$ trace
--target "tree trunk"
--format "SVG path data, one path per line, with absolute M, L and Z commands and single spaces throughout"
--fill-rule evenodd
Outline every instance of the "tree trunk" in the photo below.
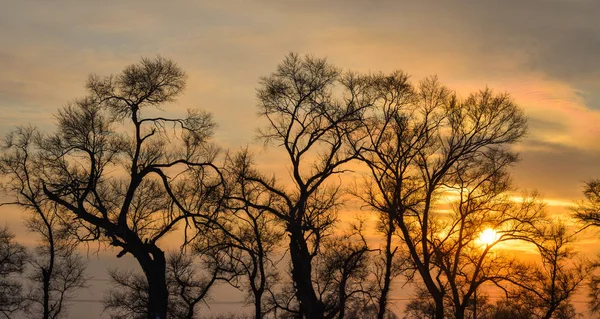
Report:
M 46 268 L 41 267 L 43 282 L 43 319 L 49 319 L 51 314 L 50 311 L 50 286 L 54 270 L 56 254 L 55 249 L 55 245 L 52 226 L 47 219 L 44 214 L 39 211 L 48 232 L 48 243 L 49 245 L 48 249 L 49 257 L 48 264 Z M 58 312 L 53 315 L 57 316 Z
M 444 319 L 444 306 L 443 295 L 436 298 L 435 299 L 435 307 L 436 305 L 435 312 L 435 318 L 438 319 Z
M 319 301 L 312 286 L 311 259 L 307 245 L 300 230 L 296 228 L 291 230 L 290 243 L 290 252 L 292 263 L 292 278 L 294 282 L 296 291 L 296 296 L 300 304 L 300 311 L 306 319 L 321 319 L 325 318 L 324 314 L 325 308 L 322 302 Z
M 166 264 L 163 253 L 162 260 L 154 255 L 156 259 L 152 261 L 153 266 L 150 272 L 146 274 L 149 286 L 148 309 L 148 319 L 167 319 L 168 297 L 168 290 L 166 282 Z
M 381 295 L 378 301 L 378 310 L 377 319 L 384 319 L 385 313 L 386 313 L 388 294 L 390 289 L 391 281 L 391 274 L 393 262 L 393 257 L 395 252 L 396 251 L 392 252 L 392 237 L 395 230 L 394 221 L 392 217 L 388 215 L 388 227 L 386 237 L 385 260 L 385 272 L 383 280 L 383 286 L 381 291 Z
M 51 276 L 49 272 L 44 268 L 41 269 L 42 274 L 43 286 L 43 319 L 49 319 L 50 317 L 50 308 L 49 304 L 50 294 L 50 284 Z
M 559 305 L 552 305 L 546 312 L 542 318 L 543 319 L 550 319 L 558 306 Z
M 255 310 L 255 319 L 262 319 L 262 291 L 258 292 L 258 290 L 255 294 L 254 298 L 255 298 L 254 306 Z
M 157 247 L 137 243 L 131 246 L 131 251 L 144 271 L 148 285 L 147 316 L 148 319 L 166 319 L 168 306 L 168 290 L 166 280 L 166 261 L 164 252 Z
M 186 315 L 186 319 L 193 319 L 194 317 L 194 307 L 192 306 L 193 307 L 189 307 L 187 312 Z
M 340 284 L 340 289 L 338 293 L 339 295 L 339 306 L 338 304 L 339 310 L 338 319 L 343 319 L 345 316 L 346 303 L 346 299 L 345 288 L 347 280 L 346 279 L 345 275 Z
M 464 306 L 460 306 L 456 308 L 455 313 L 455 319 L 464 319 L 465 317 L 465 308 Z

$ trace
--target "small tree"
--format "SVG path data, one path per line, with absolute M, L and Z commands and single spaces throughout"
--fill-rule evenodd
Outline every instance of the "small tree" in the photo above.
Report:
M 528 307 L 526 307 L 521 303 L 516 300 L 512 299 L 507 299 L 505 300 L 501 300 L 494 304 L 489 311 L 487 318 L 494 319 L 503 319 L 507 318 L 520 319 L 528 319 L 533 317 L 533 315 Z
M 35 255 L 29 260 L 33 268 L 29 274 L 29 289 L 28 300 L 32 302 L 26 311 L 36 317 L 41 313 L 45 319 L 63 318 L 66 312 L 68 301 L 73 298 L 76 291 L 87 286 L 87 278 L 85 274 L 86 263 L 81 255 L 77 251 L 78 243 L 62 222 L 55 209 L 47 209 L 45 214 L 33 215 L 28 219 L 26 224 L 29 231 L 40 235 L 41 239 L 35 249 Z
M 229 265 L 229 269 L 224 269 L 234 281 L 234 285 L 246 290 L 249 300 L 254 304 L 254 318 L 263 318 L 270 310 L 265 308 L 265 294 L 278 279 L 274 255 L 281 252 L 276 251 L 279 247 L 283 238 L 283 230 L 279 221 L 264 208 L 259 208 L 255 206 L 272 207 L 281 199 L 274 195 L 260 183 L 254 183 L 245 178 L 254 174 L 252 160 L 247 149 L 235 155 L 227 158 L 224 170 L 226 190 L 223 207 L 225 212 L 206 224 L 207 233 L 196 241 L 195 249 L 201 253 L 210 253 L 222 256 L 224 264 Z
M 564 222 L 554 221 L 551 225 L 541 228 L 536 245 L 541 257 L 541 267 L 535 267 L 531 273 L 521 280 L 517 280 L 515 284 L 520 288 L 516 290 L 516 296 L 512 299 L 524 305 L 529 311 L 531 318 L 547 319 L 560 317 L 565 313 L 574 313 L 567 318 L 574 318 L 576 313 L 571 302 L 573 296 L 582 283 L 593 269 L 592 265 L 588 265 L 585 261 L 577 259 L 577 253 L 574 249 L 575 235 Z
M 387 318 L 393 315 L 389 310 L 391 289 L 394 279 L 401 275 L 405 275 L 408 282 L 412 281 L 414 272 L 402 245 L 402 239 L 399 235 L 395 220 L 388 213 L 377 210 L 373 210 L 378 219 L 376 227 L 376 231 L 380 236 L 381 242 L 375 256 L 370 257 L 371 263 L 371 276 L 374 286 L 371 290 L 372 297 L 375 301 L 376 311 L 376 319 L 382 319 Z M 369 189 L 372 185 L 367 181 L 365 188 L 356 185 L 352 192 L 354 196 L 360 198 L 364 203 L 369 203 L 372 194 L 365 194 L 364 189 Z M 371 204 L 367 204 L 367 208 L 372 208 Z
M 589 227 L 592 226 L 596 227 L 600 227 L 600 179 L 596 180 L 591 180 L 585 183 L 584 192 L 585 199 L 579 205 L 576 209 L 574 217 L 578 219 L 583 222 L 585 227 Z
M 370 255 L 373 251 L 369 247 L 363 234 L 363 226 L 361 222 L 352 226 L 349 232 L 329 237 L 324 240 L 321 254 L 317 255 L 315 259 L 315 272 L 314 283 L 319 299 L 324 301 L 329 318 L 352 318 L 358 316 L 365 318 L 373 318 L 372 309 L 373 290 L 370 265 L 371 261 Z
M 41 315 L 45 319 L 64 317 L 67 302 L 72 296 L 75 291 L 86 286 L 86 279 L 84 273 L 86 265 L 82 258 L 77 251 L 77 240 L 73 235 L 70 223 L 64 220 L 64 212 L 61 207 L 48 200 L 43 193 L 40 175 L 42 169 L 37 161 L 28 159 L 33 144 L 38 143 L 42 137 L 33 127 L 20 127 L 5 139 L 3 145 L 3 152 L 0 158 L 0 173 L 6 177 L 1 185 L 2 190 L 14 199 L 10 204 L 16 205 L 27 212 L 26 221 L 26 227 L 30 232 L 39 236 L 39 242 L 29 261 L 32 268 L 28 275 L 29 282 L 28 305 L 26 311 L 35 316 Z
M 187 319 L 199 318 L 197 307 L 201 302 L 206 302 L 211 288 L 220 281 L 228 281 L 232 279 L 228 270 L 221 267 L 226 263 L 218 259 L 218 256 L 210 255 L 200 255 L 193 253 L 178 252 L 170 254 L 167 258 L 167 283 L 169 294 L 169 306 L 168 311 L 169 317 Z M 109 271 L 113 286 L 108 292 L 103 301 L 105 310 L 109 312 L 112 318 L 123 319 L 131 319 L 146 318 L 148 311 L 147 301 L 149 292 L 147 280 L 144 275 L 134 271 L 113 269 Z
M 137 272 L 129 270 L 125 271 L 116 269 L 113 269 L 108 272 L 113 286 L 108 292 L 103 301 L 105 311 L 109 311 L 111 318 L 118 319 L 138 319 L 147 318 L 148 308 L 147 304 L 149 289 L 145 276 Z
M 431 297 L 428 291 L 422 285 L 417 285 L 415 294 L 410 300 L 405 307 L 404 311 L 404 315 L 403 319 L 434 319 L 436 315 L 436 306 L 435 301 Z
M 9 231 L 8 227 L 4 226 L 0 228 L 0 314 L 7 319 L 11 318 L 11 314 L 21 309 L 24 298 L 22 288 L 22 284 L 12 276 L 23 274 L 28 256 L 26 252 L 25 247 L 15 242 L 14 235 Z

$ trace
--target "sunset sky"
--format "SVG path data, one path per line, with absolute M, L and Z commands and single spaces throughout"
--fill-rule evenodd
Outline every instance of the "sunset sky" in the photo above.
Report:
M 324 57 L 341 68 L 364 72 L 388 72 L 399 69 L 409 73 L 413 82 L 435 73 L 447 85 L 462 95 L 487 86 L 497 91 L 509 93 L 529 116 L 529 135 L 517 146 L 522 160 L 514 169 L 514 184 L 525 190 L 537 189 L 547 201 L 551 212 L 567 214 L 569 206 L 581 198 L 583 182 L 600 174 L 600 0 L 571 0 L 419 1 L 57 1 L 20 1 L 2 0 L 0 9 L 0 136 L 18 125 L 36 125 L 48 131 L 54 126 L 52 114 L 67 102 L 85 94 L 84 85 L 89 73 L 105 75 L 119 72 L 124 66 L 158 54 L 176 61 L 188 73 L 188 86 L 177 103 L 165 109 L 173 114 L 181 114 L 188 108 L 199 108 L 212 112 L 218 125 L 215 141 L 225 148 L 235 149 L 253 142 L 254 132 L 260 121 L 256 115 L 255 91 L 259 77 L 271 73 L 287 53 L 294 52 Z M 93 276 L 99 279 L 108 277 L 103 271 L 113 260 L 101 254 L 100 259 L 93 257 L 90 263 Z M 0 221 L 20 230 L 21 214 L 4 207 L 0 211 Z M 90 310 L 101 311 L 97 303 L 76 303 L 71 310 L 71 319 Z M 102 298 L 103 281 L 92 282 L 90 299 Z M 591 247 L 597 243 L 588 237 L 585 242 Z M 19 232 L 19 239 L 28 240 Z

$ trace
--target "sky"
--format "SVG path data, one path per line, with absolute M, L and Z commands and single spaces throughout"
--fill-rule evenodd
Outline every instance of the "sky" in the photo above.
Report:
M 600 0 L 390 1 L 134 1 L 54 1 L 0 0 L 0 136 L 17 126 L 31 124 L 50 132 L 54 124 L 53 113 L 68 102 L 85 94 L 84 85 L 89 73 L 104 75 L 117 73 L 126 65 L 158 54 L 176 61 L 188 74 L 188 84 L 184 94 L 176 104 L 168 106 L 167 112 L 181 114 L 188 108 L 199 108 L 212 112 L 218 125 L 214 140 L 224 147 L 235 149 L 254 142 L 253 136 L 260 121 L 256 114 L 255 92 L 260 76 L 269 75 L 288 52 L 325 57 L 338 67 L 363 72 L 389 72 L 400 69 L 410 74 L 413 82 L 433 74 L 462 96 L 487 86 L 499 92 L 508 92 L 529 117 L 529 134 L 518 147 L 521 159 L 513 171 L 515 184 L 525 190 L 537 190 L 548 202 L 549 210 L 567 215 L 570 206 L 582 197 L 583 182 L 600 175 L 600 22 Z M 0 219 L 19 229 L 21 215 L 2 207 Z M 105 278 L 104 267 L 112 261 L 98 257 L 94 262 L 94 277 Z M 71 317 L 76 318 L 83 306 L 74 305 Z M 101 288 L 94 287 L 92 295 L 101 297 Z

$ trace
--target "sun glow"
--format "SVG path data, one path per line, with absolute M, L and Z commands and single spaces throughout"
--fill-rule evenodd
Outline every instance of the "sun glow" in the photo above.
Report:
M 492 244 L 498 239 L 498 235 L 496 231 L 490 228 L 486 228 L 480 235 L 480 236 L 479 240 L 483 243 L 487 245 L 491 245 Z

